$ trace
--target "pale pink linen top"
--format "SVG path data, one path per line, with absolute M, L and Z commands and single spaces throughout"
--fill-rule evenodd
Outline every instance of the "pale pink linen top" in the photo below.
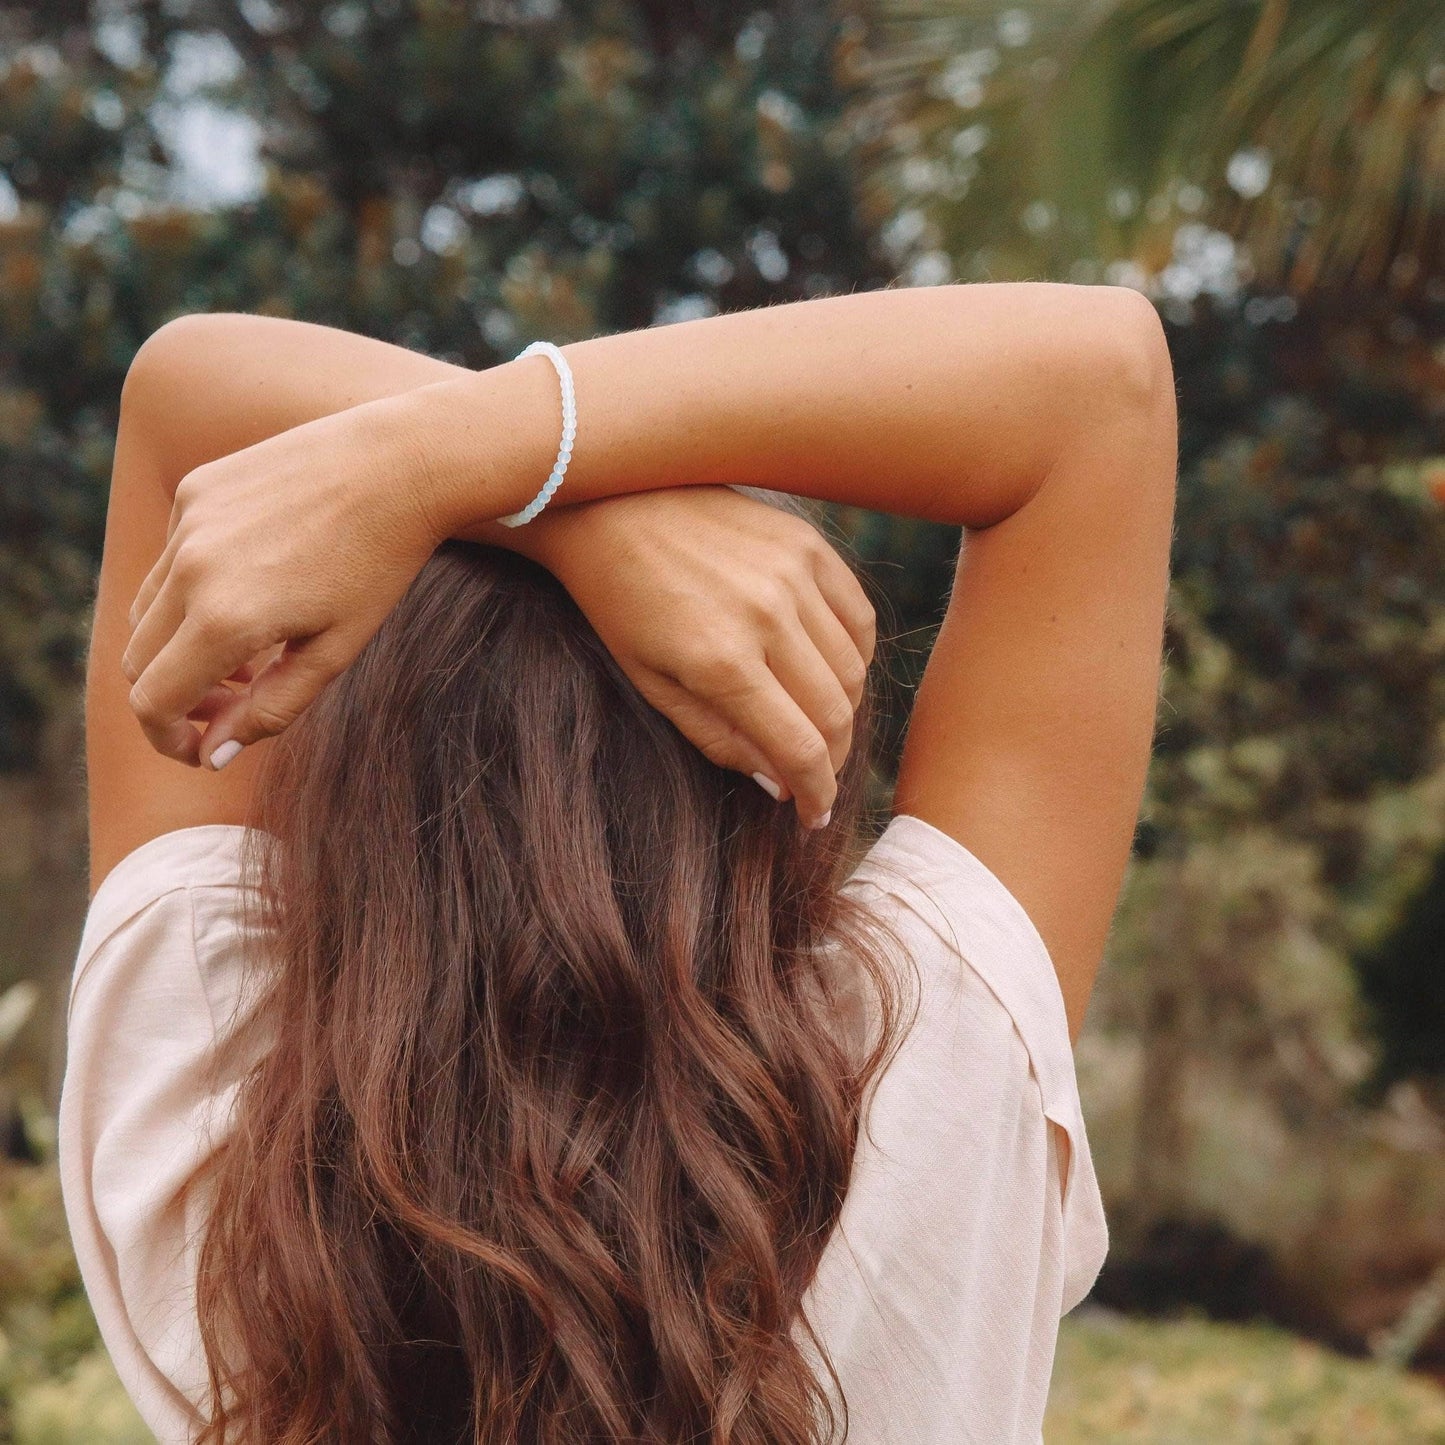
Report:
M 1039 1445 L 1060 1317 L 1088 1293 L 1107 1253 L 1107 1228 L 1082 1117 L 1061 992 L 1045 945 L 1020 903 L 971 850 L 917 817 L 896 816 L 844 887 L 887 918 L 917 964 L 923 987 L 915 1024 L 867 1099 L 848 1195 L 803 1305 L 828 1348 L 847 1397 L 853 1445 Z M 194 1308 L 195 1243 L 207 1217 L 207 1188 L 196 1172 L 226 1137 L 236 1086 L 266 1041 L 242 1023 L 241 827 L 217 824 L 170 831 L 133 850 L 103 881 L 88 910 L 72 983 L 58 1142 L 66 1212 L 87 1295 L 123 1384 L 163 1445 L 186 1445 L 197 1429 L 207 1381 Z M 829 1391 L 833 1387 L 799 1329 L 796 1336 Z M 1063 1169 L 1058 1130 L 1070 1139 L 1072 1161 Z

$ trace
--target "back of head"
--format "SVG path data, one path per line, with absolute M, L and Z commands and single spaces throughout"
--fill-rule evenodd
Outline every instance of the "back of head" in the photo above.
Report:
M 862 1095 L 897 1043 L 898 998 L 873 920 L 837 890 L 854 850 L 869 761 L 862 714 L 828 829 L 812 831 L 744 776 L 714 766 L 639 695 L 558 582 L 513 553 L 452 541 L 438 550 L 359 657 L 273 746 L 246 855 L 265 947 L 257 1016 L 269 1045 L 239 1091 L 234 1135 L 219 1156 L 197 1290 L 213 1390 L 206 1441 L 298 1442 L 723 1442 L 792 1445 L 832 1438 L 834 1414 L 791 1331 L 848 1187 Z M 873 987 L 882 1028 L 861 1064 L 840 1038 L 831 956 Z

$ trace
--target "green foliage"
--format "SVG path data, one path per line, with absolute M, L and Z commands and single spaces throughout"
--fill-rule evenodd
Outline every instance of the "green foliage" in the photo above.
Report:
M 1341 809 L 1421 776 L 1437 760 L 1440 722 L 1445 713 L 1445 602 L 1435 581 L 1445 569 L 1445 515 L 1418 478 L 1423 458 L 1445 449 L 1445 433 L 1416 367 L 1429 356 L 1419 335 L 1403 345 L 1388 338 L 1385 321 L 1354 308 L 1343 314 L 1311 308 L 1292 324 L 1263 327 L 1216 308 L 1174 333 L 1183 414 L 1182 471 L 1173 562 L 1174 613 L 1167 641 L 1170 673 L 1151 783 L 1155 824 L 1190 834 L 1267 819 L 1280 832 L 1322 844 L 1326 882 L 1342 888 L 1359 880 L 1359 819 Z

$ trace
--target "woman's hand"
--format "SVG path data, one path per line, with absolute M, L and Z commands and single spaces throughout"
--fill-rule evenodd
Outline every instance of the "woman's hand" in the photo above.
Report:
M 191 765 L 222 766 L 237 749 L 216 757 L 216 748 L 230 742 L 243 745 L 281 732 L 362 649 L 439 543 L 411 488 L 395 429 L 387 426 L 389 399 L 324 416 L 197 467 L 177 486 L 166 546 L 140 588 L 129 614 L 133 631 L 121 667 L 133 685 L 128 700 L 151 744 L 162 753 Z M 221 684 L 226 677 L 249 682 L 248 690 L 236 696 Z M 203 740 L 187 719 L 211 722 Z
M 637 493 L 563 508 L 552 516 L 552 529 L 539 559 L 560 578 L 636 688 L 714 763 L 760 777 L 796 800 L 800 817 L 815 827 L 826 822 L 836 791 L 836 776 L 851 746 L 853 721 L 874 652 L 875 613 L 853 571 L 808 520 L 727 487 L 705 486 Z
M 225 763 L 236 747 L 282 732 L 361 650 L 439 542 L 416 492 L 399 480 L 410 474 L 387 402 L 377 402 L 309 422 L 189 472 L 177 490 L 167 544 L 131 608 L 134 633 L 123 659 L 132 707 L 155 748 L 190 765 Z M 763 775 L 797 798 L 801 817 L 815 824 L 829 811 L 873 643 L 872 609 L 850 571 L 809 523 L 727 487 L 708 487 L 646 493 L 549 510 L 548 517 L 512 534 L 560 577 L 641 692 L 716 763 Z M 228 677 L 247 686 L 235 693 L 221 683 Z M 203 738 L 191 721 L 209 724 Z

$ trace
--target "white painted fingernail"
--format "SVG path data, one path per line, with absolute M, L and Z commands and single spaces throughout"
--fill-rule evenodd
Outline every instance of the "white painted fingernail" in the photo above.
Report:
M 239 754 L 243 747 L 243 743 L 235 739 L 229 739 L 216 747 L 210 758 L 212 768 L 218 771 L 225 766 Z
M 831 808 L 821 816 L 812 826 L 815 829 L 821 829 L 827 827 L 831 819 Z
M 781 786 L 761 772 L 755 772 L 750 775 L 754 781 L 776 801 L 781 797 Z

